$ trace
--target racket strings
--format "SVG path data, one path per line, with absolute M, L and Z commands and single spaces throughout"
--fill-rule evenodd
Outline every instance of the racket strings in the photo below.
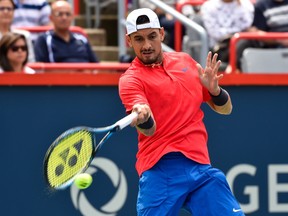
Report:
M 55 188 L 60 187 L 72 179 L 84 169 L 87 168 L 92 156 L 93 152 L 93 134 L 87 130 L 80 130 L 67 134 L 63 134 L 62 139 L 60 138 L 55 142 L 57 142 L 54 148 L 51 152 L 48 160 L 47 167 L 47 179 L 50 186 Z

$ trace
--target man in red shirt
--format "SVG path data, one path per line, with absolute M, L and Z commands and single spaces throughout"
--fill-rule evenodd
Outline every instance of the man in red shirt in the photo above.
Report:
M 208 54 L 205 70 L 186 53 L 163 53 L 161 43 L 165 36 L 164 30 L 160 25 L 156 14 L 151 9 L 143 8 L 132 11 L 128 16 L 126 21 L 127 34 L 126 38 L 129 45 L 134 49 L 136 56 L 131 65 L 121 77 L 119 83 L 119 94 L 127 112 L 137 112 L 139 117 L 132 122 L 132 126 L 136 126 L 139 134 L 138 141 L 138 148 L 136 168 L 140 177 L 139 182 L 139 190 L 137 204 L 137 211 L 139 216 L 178 215 L 180 208 L 184 207 L 195 216 L 233 216 L 243 216 L 244 214 L 232 193 L 224 175 L 220 170 L 211 167 L 207 146 L 207 134 L 203 120 L 204 115 L 200 107 L 203 102 L 207 102 L 212 109 L 221 114 L 231 114 L 232 106 L 229 94 L 218 85 L 218 81 L 222 78 L 223 74 L 217 75 L 221 61 L 217 61 L 217 55 Z

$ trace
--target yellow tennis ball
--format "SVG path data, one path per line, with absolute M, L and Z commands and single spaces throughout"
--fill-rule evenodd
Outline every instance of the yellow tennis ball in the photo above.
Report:
M 78 175 L 77 175 L 74 181 L 74 184 L 80 189 L 85 189 L 89 187 L 92 183 L 93 179 L 91 175 L 87 173 L 82 173 Z

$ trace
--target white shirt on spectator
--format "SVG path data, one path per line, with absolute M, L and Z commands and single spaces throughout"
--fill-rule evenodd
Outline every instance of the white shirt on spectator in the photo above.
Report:
M 27 66 L 24 66 L 24 68 L 23 73 L 28 74 L 34 74 L 37 72 L 35 70 Z M 0 67 L 0 74 L 4 73 L 3 69 Z
M 201 14 L 203 18 L 204 27 L 208 33 L 210 47 L 214 47 L 217 43 L 226 37 L 235 33 L 244 31 L 246 29 L 251 26 L 253 21 L 254 7 L 250 0 L 240 0 L 241 5 L 237 0 L 230 2 L 225 2 L 221 0 L 211 0 L 204 3 L 201 8 Z

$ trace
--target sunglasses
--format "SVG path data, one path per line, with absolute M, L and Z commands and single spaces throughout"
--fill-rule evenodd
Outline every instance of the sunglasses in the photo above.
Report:
M 13 11 L 15 9 L 12 7 L 0 7 L 0 11 L 4 11 L 7 10 L 9 12 Z
M 27 46 L 23 45 L 24 46 L 13 46 L 9 48 L 14 52 L 16 52 L 20 49 L 22 51 L 27 51 Z

